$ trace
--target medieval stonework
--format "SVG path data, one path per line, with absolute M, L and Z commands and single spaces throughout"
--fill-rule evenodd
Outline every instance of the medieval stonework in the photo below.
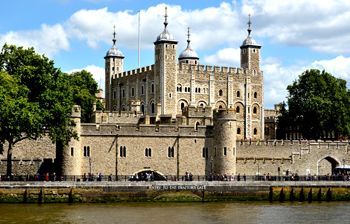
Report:
M 80 106 L 74 106 L 72 116 L 77 124 L 76 129 L 80 140 L 73 140 L 63 149 L 52 144 L 47 137 L 34 141 L 27 140 L 15 145 L 13 153 L 13 174 L 35 173 L 40 165 L 40 172 L 53 172 L 69 175 L 81 175 L 88 172 L 118 175 L 126 175 L 143 172 L 155 172 L 161 175 L 184 175 L 186 171 L 196 175 L 208 175 L 212 168 L 215 175 L 219 173 L 255 175 L 259 174 L 283 175 L 294 172 L 304 175 L 309 174 L 325 174 L 334 172 L 335 167 L 342 164 L 343 159 L 349 162 L 348 144 L 339 142 L 333 143 L 263 140 L 275 138 L 276 110 L 266 110 L 268 125 L 264 125 L 264 96 L 263 73 L 260 69 L 260 47 L 251 36 L 250 22 L 247 36 L 241 47 L 241 68 L 202 65 L 196 52 L 191 49 L 189 38 L 187 48 L 178 56 L 178 43 L 168 30 L 167 16 L 165 16 L 164 29 L 154 42 L 155 50 L 155 63 L 145 67 L 123 72 L 123 60 L 127 60 L 116 46 L 116 38 L 113 45 L 105 57 L 105 111 L 97 111 L 95 104 L 90 123 L 81 123 Z M 0 173 L 4 173 L 7 163 L 5 146 L 0 158 Z

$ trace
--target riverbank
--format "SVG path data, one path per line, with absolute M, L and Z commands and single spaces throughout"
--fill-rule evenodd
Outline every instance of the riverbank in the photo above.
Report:
M 0 203 L 83 203 L 106 202 L 199 202 L 222 201 L 331 201 L 346 201 L 350 200 L 350 182 L 314 181 L 285 182 L 281 181 L 276 182 L 272 181 L 256 181 L 214 182 L 200 181 L 168 182 L 164 181 L 150 182 L 105 182 L 0 182 Z

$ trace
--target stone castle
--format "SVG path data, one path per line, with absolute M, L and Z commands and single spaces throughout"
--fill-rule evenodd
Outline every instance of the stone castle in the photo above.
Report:
M 264 125 L 264 96 L 263 73 L 260 69 L 260 47 L 251 36 L 250 19 L 249 20 L 248 36 L 240 47 L 241 61 L 240 68 L 202 65 L 196 52 L 191 49 L 189 30 L 187 47 L 177 59 L 177 42 L 168 30 L 167 14 L 166 12 L 163 32 L 155 40 L 155 64 L 129 71 L 123 71 L 123 55 L 116 45 L 115 32 L 112 47 L 105 56 L 105 111 L 96 111 L 95 104 L 90 123 L 80 123 L 80 106 L 74 106 L 72 116 L 77 125 L 76 129 L 80 140 L 72 140 L 62 151 L 54 146 L 47 137 L 34 141 L 24 141 L 17 144 L 14 149 L 13 170 L 14 174 L 22 174 L 28 172 L 36 173 L 35 164 L 39 163 L 41 172 L 55 172 L 67 175 L 81 175 L 90 171 L 116 175 L 126 175 L 143 172 L 155 172 L 160 175 L 184 175 L 185 171 L 197 175 L 208 175 L 212 166 L 214 174 L 228 173 L 252 175 L 267 173 L 274 175 L 284 175 L 295 171 L 300 175 L 333 173 L 336 166 L 341 165 L 343 160 L 349 161 L 348 144 L 339 142 L 329 143 L 298 141 L 266 141 L 265 130 L 270 139 L 277 128 Z M 6 150 L 3 151 L 0 164 L 0 173 L 6 170 Z M 267 113 L 272 120 L 267 122 L 276 123 L 272 110 Z

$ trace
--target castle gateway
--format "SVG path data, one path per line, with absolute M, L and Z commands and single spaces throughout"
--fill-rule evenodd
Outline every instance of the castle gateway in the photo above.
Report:
M 189 171 L 194 175 L 208 175 L 212 166 L 215 176 L 219 173 L 252 175 L 261 174 L 281 175 L 296 172 L 300 175 L 330 173 L 344 160 L 349 161 L 347 143 L 315 143 L 283 141 L 261 141 L 264 137 L 264 96 L 263 73 L 260 69 L 260 47 L 251 36 L 250 22 L 249 20 L 248 36 L 240 47 L 241 61 L 241 68 L 202 65 L 198 56 L 190 47 L 190 37 L 186 48 L 177 59 L 178 43 L 168 30 L 167 14 L 165 15 L 164 30 L 155 40 L 155 64 L 129 71 L 123 71 L 123 55 L 116 45 L 115 32 L 112 47 L 105 56 L 105 103 L 106 111 L 94 111 L 91 117 L 91 123 L 80 123 L 80 106 L 74 106 L 72 117 L 77 124 L 76 129 L 80 141 L 73 140 L 63 150 L 57 149 L 47 137 L 36 141 L 22 141 L 16 145 L 13 154 L 13 171 L 15 175 L 37 172 L 36 163 L 40 163 L 40 173 L 55 172 L 67 175 L 80 175 L 91 172 L 118 175 L 126 175 L 143 172 L 155 172 L 160 175 L 182 175 Z M 0 164 L 0 173 L 6 170 L 6 152 L 2 152 Z

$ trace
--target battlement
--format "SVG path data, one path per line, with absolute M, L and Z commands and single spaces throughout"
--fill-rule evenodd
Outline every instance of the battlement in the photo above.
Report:
M 94 111 L 91 116 L 90 124 L 91 123 L 98 123 L 96 124 L 105 123 L 132 123 L 137 124 L 139 120 L 143 115 L 142 112 L 132 111 L 134 112 L 122 111 L 121 112 L 115 111 Z
M 233 108 L 228 108 L 227 110 L 225 109 L 218 109 L 220 110 L 215 109 L 213 112 L 213 118 L 214 120 L 219 119 L 234 119 L 235 121 L 236 117 L 236 110 Z
M 346 142 L 335 141 L 329 142 L 330 141 L 325 142 L 321 140 L 316 141 L 314 140 L 306 141 L 308 140 L 300 140 L 302 141 L 296 140 L 237 140 L 237 147 L 244 146 L 254 146 L 261 147 L 266 150 L 266 146 L 271 147 L 281 146 L 282 147 L 295 147 L 307 149 L 317 149 L 323 147 L 321 148 L 333 149 L 346 148 L 350 145 Z
M 253 74 L 254 72 L 255 71 L 241 68 L 222 66 L 223 67 L 218 66 L 204 65 L 196 65 L 183 63 L 179 63 L 178 66 L 178 70 L 181 71 L 187 70 L 194 71 L 213 72 L 219 72 L 223 73 L 236 74 L 236 75 L 241 74 Z M 260 74 L 259 73 L 259 71 L 256 75 L 264 74 L 262 72 L 262 70 Z
M 131 70 L 122 72 L 122 73 L 115 74 L 113 75 L 113 79 L 116 79 L 129 76 L 136 75 L 141 75 L 145 73 L 146 72 L 154 70 L 154 65 L 151 65 L 147 66 Z
M 268 122 L 276 122 L 276 118 L 278 117 L 275 116 L 268 116 L 264 118 L 265 123 Z
M 187 118 L 194 117 L 212 117 L 212 107 L 208 106 L 202 107 L 204 106 L 199 106 L 197 107 L 193 106 L 189 105 L 191 106 L 185 107 L 183 108 L 182 112 L 182 116 L 189 117 Z

